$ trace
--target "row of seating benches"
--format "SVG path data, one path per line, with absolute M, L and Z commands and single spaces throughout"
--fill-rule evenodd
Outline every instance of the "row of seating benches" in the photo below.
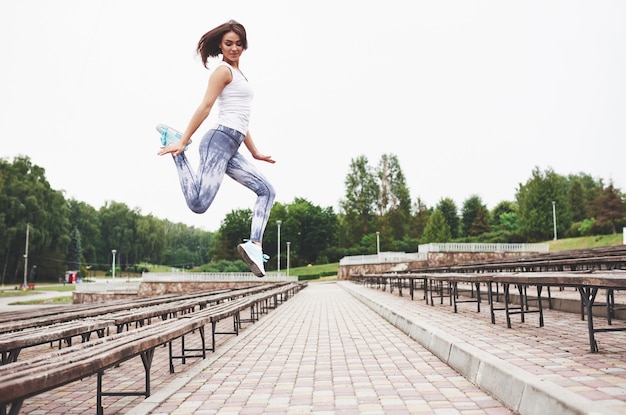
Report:
M 133 325 L 142 326 L 155 318 L 167 319 L 215 304 L 263 291 L 268 289 L 268 285 L 261 284 L 251 287 L 228 290 L 219 290 L 181 295 L 170 295 L 157 298 L 140 298 L 129 302 L 125 300 L 105 303 L 77 305 L 76 307 L 65 306 L 61 309 L 32 311 L 15 316 L 13 320 L 6 320 L 0 324 L 0 353 L 2 357 L 1 364 L 17 361 L 20 351 L 24 348 L 59 340 L 59 349 L 63 343 L 70 345 L 74 336 L 81 336 L 83 342 L 88 341 L 93 333 L 103 338 L 105 329 L 109 330 L 111 326 L 115 326 L 118 332 Z M 6 319 L 11 313 L 0 313 L 0 318 Z M 39 328 L 45 327 L 45 331 Z
M 410 271 L 445 272 L 537 272 L 564 271 L 604 270 L 623 269 L 626 265 L 626 245 L 617 245 L 615 246 L 542 253 L 537 253 L 516 257 L 512 257 L 458 264 L 434 266 L 411 270 Z
M 522 258 L 519 263 L 533 266 L 516 265 L 514 260 L 494 261 L 478 263 L 458 264 L 446 267 L 435 267 L 404 272 L 352 275 L 351 279 L 356 282 L 380 288 L 384 290 L 397 288 L 402 296 L 402 288 L 408 288 L 412 299 L 416 289 L 423 289 L 425 302 L 433 305 L 437 297 L 442 304 L 444 296 L 448 298 L 456 313 L 458 303 L 471 302 L 477 304 L 477 311 L 480 312 L 481 300 L 485 299 L 480 287 L 486 287 L 487 293 L 486 298 L 490 306 L 491 322 L 495 325 L 495 311 L 505 311 L 507 327 L 511 328 L 511 315 L 520 314 L 523 323 L 527 313 L 539 313 L 539 326 L 544 326 L 543 304 L 547 299 L 548 307 L 552 305 L 551 288 L 574 287 L 580 295 L 580 318 L 587 321 L 590 348 L 592 352 L 599 352 L 595 334 L 599 332 L 626 331 L 624 327 L 595 327 L 593 313 L 599 290 L 605 290 L 607 300 L 603 305 L 607 311 L 607 323 L 611 326 L 614 313 L 621 308 L 615 305 L 614 294 L 615 290 L 626 290 L 626 269 L 622 264 L 624 247 L 615 248 L 586 250 L 576 253 L 571 251 L 566 255 L 542 255 L 535 258 Z M 561 266 L 567 264 L 566 270 L 577 264 L 593 264 L 593 267 L 578 271 L 536 271 L 550 268 L 545 264 L 554 264 L 557 260 Z M 470 286 L 469 295 L 461 298 L 459 284 L 464 284 Z M 514 304 L 511 299 L 511 289 L 517 290 L 519 300 Z M 527 293 L 527 289 L 532 286 L 536 288 L 536 295 L 531 298 Z M 501 269 L 514 269 L 526 267 L 524 272 L 506 272 Z M 547 298 L 542 297 L 544 287 L 547 292 Z M 504 302 L 503 306 L 496 305 L 500 300 Z M 534 303 L 535 307 L 531 308 L 529 303 Z
M 241 311 L 250 308 L 250 321 L 256 321 L 261 314 L 285 301 L 304 287 L 303 283 L 265 284 L 253 289 L 234 290 L 201 294 L 190 298 L 175 300 L 175 296 L 168 297 L 171 301 L 156 305 L 132 308 L 138 313 L 130 312 L 129 320 L 117 320 L 106 313 L 102 315 L 77 314 L 73 320 L 64 320 L 57 326 L 41 326 L 37 318 L 25 319 L 36 321 L 35 329 L 0 333 L 0 344 L 4 345 L 3 364 L 0 368 L 0 414 L 17 415 L 25 399 L 41 393 L 93 375 L 97 375 L 97 414 L 103 414 L 102 397 L 107 396 L 150 396 L 150 371 L 155 350 L 159 346 L 168 345 L 170 372 L 174 373 L 174 361 L 179 359 L 184 364 L 191 357 L 206 357 L 206 351 L 215 351 L 215 335 L 226 333 L 238 334 L 242 324 Z M 102 378 L 106 370 L 136 356 L 140 356 L 145 370 L 145 388 L 140 391 L 102 391 Z M 56 340 L 67 339 L 77 335 L 82 335 L 84 342 L 48 353 L 17 361 L 20 349 L 36 343 L 40 344 Z M 202 347 L 199 351 L 184 347 L 184 337 L 195 332 L 200 334 Z M 217 322 L 230 317 L 233 319 L 233 332 L 217 332 Z M 175 339 L 181 339 L 181 355 L 174 355 L 172 344 Z M 205 327 L 211 327 L 211 346 L 206 348 Z M 112 326 L 118 328 L 114 334 L 105 336 L 103 331 Z M 136 326 L 124 331 L 127 321 L 137 322 Z M 146 324 L 150 317 L 163 317 L 152 324 Z M 98 332 L 98 338 L 90 341 L 88 333 Z M 171 307 L 159 315 L 158 308 L 165 310 L 168 303 Z M 112 311 L 104 304 L 101 310 Z M 145 311 L 154 308 L 155 314 Z M 39 331 L 39 339 L 35 336 L 35 331 Z M 13 327 L 21 327 L 20 323 Z

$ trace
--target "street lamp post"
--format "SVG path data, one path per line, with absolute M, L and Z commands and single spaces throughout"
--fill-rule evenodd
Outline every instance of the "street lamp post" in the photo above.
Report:
M 287 241 L 289 242 L 286 242 L 287 250 L 287 276 L 289 276 L 290 264 L 290 246 L 291 242 Z
M 27 289 L 27 278 L 28 260 L 28 256 L 29 234 L 29 223 L 27 223 L 26 237 L 25 246 L 25 252 L 23 256 L 24 258 L 24 271 L 23 280 L 24 278 L 22 289 L 25 290 Z
M 118 252 L 114 249 L 110 252 L 112 252 L 112 279 L 115 279 L 115 260 L 116 252 Z
M 380 232 L 378 231 L 376 232 L 377 242 L 377 255 L 381 254 L 380 253 Z
M 556 216 L 556 212 L 555 208 L 556 202 L 554 201 L 552 201 L 553 213 L 553 217 L 554 235 L 554 239 L 556 242 L 557 238 L 557 229 Z
M 281 220 L 277 220 L 276 222 L 278 230 L 277 247 L 277 271 L 280 275 L 280 246 L 281 248 L 280 240 L 281 232 L 280 234 L 282 221 Z

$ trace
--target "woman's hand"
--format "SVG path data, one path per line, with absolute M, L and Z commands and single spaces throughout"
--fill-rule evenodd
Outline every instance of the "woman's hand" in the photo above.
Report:
M 254 153 L 256 154 L 252 154 L 253 158 L 259 160 L 267 162 L 273 164 L 275 163 L 275 160 L 272 159 L 271 156 L 267 155 L 264 155 L 260 153 Z
M 183 152 L 184 152 L 185 146 L 186 145 L 182 145 L 182 140 L 170 144 L 166 146 L 161 148 L 157 154 L 160 155 L 171 154 L 175 157 Z
M 250 153 L 254 159 L 263 161 L 274 164 L 276 162 L 270 156 L 260 153 L 256 147 L 249 131 L 245 134 L 244 143 L 248 149 Z

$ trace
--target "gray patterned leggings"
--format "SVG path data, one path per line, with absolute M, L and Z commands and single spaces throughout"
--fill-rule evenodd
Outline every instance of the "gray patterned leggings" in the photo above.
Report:
M 237 151 L 246 136 L 233 129 L 219 125 L 214 129 L 209 130 L 203 137 L 199 147 L 200 155 L 200 163 L 197 173 L 194 173 L 184 152 L 173 158 L 176 165 L 183 193 L 189 208 L 196 213 L 204 213 L 212 203 L 219 189 L 225 174 L 255 192 L 257 196 L 252 217 L 250 240 L 261 242 L 276 194 L 273 187 L 258 169 Z

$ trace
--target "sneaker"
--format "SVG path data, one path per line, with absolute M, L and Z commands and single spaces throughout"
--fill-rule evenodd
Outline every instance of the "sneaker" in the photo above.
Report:
M 182 138 L 182 133 L 166 125 L 162 124 L 158 124 L 156 127 L 157 131 L 161 134 L 161 143 L 163 147 L 176 142 Z M 191 140 L 187 146 L 186 145 L 184 150 L 187 150 L 188 146 L 191 142 Z
M 264 262 L 268 262 L 269 256 L 263 253 L 261 247 L 249 240 L 244 243 L 238 245 L 237 249 L 239 253 L 243 259 L 249 266 L 251 271 L 258 277 L 265 277 Z

